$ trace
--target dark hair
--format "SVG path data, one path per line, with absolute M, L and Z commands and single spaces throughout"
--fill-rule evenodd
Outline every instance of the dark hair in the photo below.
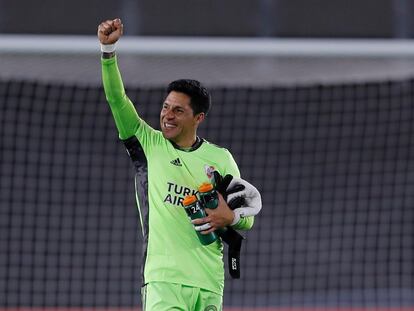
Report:
M 193 111 L 194 115 L 203 112 L 207 115 L 211 105 L 211 97 L 207 89 L 203 86 L 202 86 L 200 82 L 196 80 L 186 79 L 180 79 L 171 82 L 167 88 L 167 93 L 174 91 L 183 93 L 189 96 L 191 100 L 190 99 L 190 104 Z

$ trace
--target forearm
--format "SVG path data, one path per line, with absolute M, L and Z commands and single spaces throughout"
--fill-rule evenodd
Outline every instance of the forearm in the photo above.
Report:
M 254 216 L 250 216 L 242 218 L 236 224 L 232 226 L 234 229 L 241 230 L 250 230 L 252 227 L 254 223 Z
M 106 53 L 101 59 L 102 69 L 102 77 L 105 94 L 113 115 L 117 129 L 118 129 L 120 139 L 126 139 L 132 137 L 136 132 L 139 125 L 139 117 L 134 106 L 128 97 L 126 96 L 124 87 L 119 69 L 117 65 L 117 61 L 116 56 L 112 55 L 112 57 Z

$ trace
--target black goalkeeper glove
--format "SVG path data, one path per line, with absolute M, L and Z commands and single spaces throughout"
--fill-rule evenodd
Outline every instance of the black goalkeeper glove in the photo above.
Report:
M 216 171 L 214 171 L 214 175 L 215 189 L 220 192 L 230 208 L 234 211 L 235 217 L 231 225 L 235 225 L 241 218 L 249 216 L 254 216 L 258 214 L 262 208 L 262 204 L 260 192 L 251 184 L 240 178 L 234 177 L 229 174 L 223 177 Z

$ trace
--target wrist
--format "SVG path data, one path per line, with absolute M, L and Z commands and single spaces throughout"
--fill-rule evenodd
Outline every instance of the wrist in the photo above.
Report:
M 101 42 L 100 46 L 101 52 L 104 53 L 111 53 L 115 52 L 116 48 L 116 43 L 110 44 L 102 44 Z
M 237 224 L 240 220 L 240 215 L 236 213 L 233 211 L 232 210 L 233 216 L 230 226 L 233 226 Z
M 229 225 L 232 226 L 238 222 L 240 220 L 238 219 L 237 219 L 236 215 L 232 209 L 231 212 L 231 217 L 229 217 Z
M 102 53 L 102 58 L 105 59 L 109 59 L 114 57 L 115 56 L 115 52 L 109 52 L 111 53 L 103 52 Z
M 100 47 L 102 54 L 102 58 L 105 59 L 109 59 L 115 56 L 116 44 L 117 43 L 109 44 L 102 44 L 101 42 Z

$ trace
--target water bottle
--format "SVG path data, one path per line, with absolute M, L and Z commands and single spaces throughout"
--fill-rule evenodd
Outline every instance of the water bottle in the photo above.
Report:
M 216 191 L 211 183 L 203 183 L 203 184 L 199 186 L 198 190 L 201 204 L 206 208 L 213 209 L 217 208 L 219 200 L 217 191 Z
M 183 203 L 185 210 L 187 214 L 192 220 L 205 217 L 207 216 L 203 207 L 200 203 L 195 195 L 190 195 L 192 196 L 186 196 L 183 201 Z M 208 245 L 217 240 L 217 235 L 213 232 L 212 232 L 208 234 L 202 234 L 200 233 L 202 232 L 196 231 L 198 237 L 200 241 L 203 245 Z
M 198 187 L 200 202 L 204 207 L 205 208 L 213 209 L 217 208 L 219 201 L 218 193 L 215 189 L 213 185 L 210 183 L 203 183 L 203 184 Z M 225 233 L 227 229 L 225 228 L 220 228 L 215 231 L 215 232 L 219 234 L 219 235 Z

